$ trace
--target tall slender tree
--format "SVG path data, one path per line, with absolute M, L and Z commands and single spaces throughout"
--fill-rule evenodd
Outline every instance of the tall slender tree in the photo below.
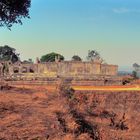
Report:
M 100 52 L 98 52 L 95 50 L 89 50 L 88 53 L 87 60 L 92 61 L 98 61 L 102 63 L 104 61 L 101 57 L 99 53 Z

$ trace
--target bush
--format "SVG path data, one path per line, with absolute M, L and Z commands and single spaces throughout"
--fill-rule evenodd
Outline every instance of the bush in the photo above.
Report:
M 64 96 L 68 97 L 69 99 L 73 99 L 75 90 L 68 85 L 61 85 L 60 89 L 60 93 Z

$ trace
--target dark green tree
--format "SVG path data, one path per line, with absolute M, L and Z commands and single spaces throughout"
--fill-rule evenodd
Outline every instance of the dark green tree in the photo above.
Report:
M 0 0 L 0 26 L 5 26 L 9 28 L 10 29 L 13 24 L 16 23 L 22 24 L 22 23 L 21 19 L 23 18 L 27 18 L 25 17 L 29 18 L 29 9 L 31 5 L 31 0 Z
M 34 63 L 32 59 L 30 57 L 28 60 L 24 60 L 23 63 L 28 64 L 33 64 Z
M 19 54 L 16 53 L 16 49 L 12 48 L 7 45 L 3 46 L 0 46 L 0 60 L 3 61 L 11 61 L 13 63 L 17 62 L 19 59 Z
M 74 55 L 72 58 L 72 61 L 82 61 L 82 60 L 78 55 Z
M 40 62 L 54 62 L 56 58 L 60 60 L 60 61 L 64 60 L 64 56 L 63 56 L 60 54 L 52 52 L 52 53 L 47 54 L 42 56 L 40 60 L 42 61 Z

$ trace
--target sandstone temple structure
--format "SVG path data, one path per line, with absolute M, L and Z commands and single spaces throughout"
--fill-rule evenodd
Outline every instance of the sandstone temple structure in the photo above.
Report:
M 103 64 L 92 62 L 79 62 L 67 61 L 63 61 L 61 62 L 50 62 L 34 64 L 25 64 L 17 63 L 11 66 L 10 67 L 10 74 L 19 73 L 28 73 L 43 74 L 47 76 L 45 77 L 58 77 L 56 76 L 65 77 L 80 77 L 91 76 L 91 77 L 95 75 L 108 75 L 113 76 L 117 75 L 118 71 L 118 67 L 117 65 L 113 65 Z
M 102 85 L 107 84 L 120 83 L 120 80 L 117 75 L 118 71 L 118 66 L 116 65 L 103 64 L 98 62 L 87 62 L 65 61 L 60 61 L 62 62 L 57 61 L 56 62 L 36 63 L 35 64 L 29 63 L 15 62 L 17 63 L 13 64 L 10 62 L 2 63 L 2 61 L 0 67 L 1 71 L 1 75 L 5 75 L 6 76 L 11 80 L 16 80 L 33 81 L 31 80 L 37 81 L 44 80 L 42 81 L 47 81 L 51 79 L 56 80 L 57 78 L 61 78 L 74 79 L 73 81 L 79 82 L 84 81 L 92 82 L 93 84 L 97 84 Z

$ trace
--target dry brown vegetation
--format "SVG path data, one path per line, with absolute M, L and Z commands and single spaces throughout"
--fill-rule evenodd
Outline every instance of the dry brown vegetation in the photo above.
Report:
M 24 88 L 3 88 L 0 92 L 0 140 L 60 140 L 139 140 L 140 136 L 140 96 L 140 92 L 136 92 L 131 91 L 127 92 L 118 92 L 88 91 L 90 92 L 82 91 L 75 91 L 67 87 L 60 86 L 56 91 L 48 91 L 44 88 L 32 88 L 28 89 Z

